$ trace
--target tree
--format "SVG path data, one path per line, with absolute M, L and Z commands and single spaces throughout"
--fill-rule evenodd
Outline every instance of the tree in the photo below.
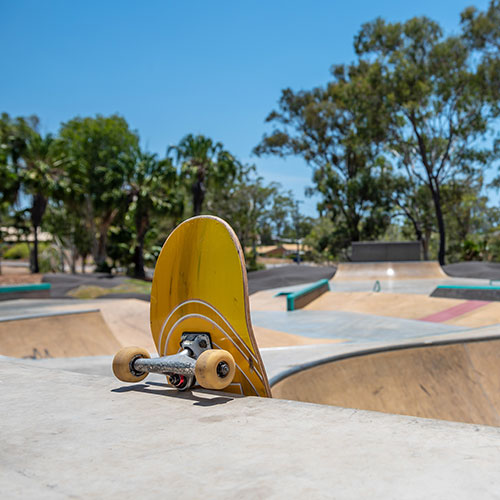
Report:
M 58 154 L 64 168 L 64 196 L 71 199 L 84 209 L 91 240 L 92 254 L 98 270 L 108 270 L 106 262 L 108 231 L 127 201 L 126 184 L 134 168 L 139 139 L 136 133 L 130 130 L 125 119 L 117 115 L 106 117 L 99 115 L 95 117 L 75 118 L 61 125 L 57 146 Z
M 300 156 L 313 168 L 314 188 L 307 193 L 317 192 L 322 195 L 323 200 L 318 209 L 328 214 L 344 235 L 344 246 L 361 239 L 372 239 L 382 233 L 389 222 L 389 193 L 386 187 L 389 167 L 380 155 L 380 146 L 385 136 L 387 119 L 386 105 L 382 93 L 377 91 L 380 86 L 381 74 L 378 66 L 361 63 L 350 67 L 336 66 L 332 68 L 333 81 L 324 88 L 316 88 L 310 91 L 293 92 L 290 88 L 283 90 L 277 111 L 272 111 L 265 121 L 276 126 L 271 134 L 265 134 L 261 142 L 254 150 L 257 155 Z
M 1 119 L 3 160 L 7 165 L 3 172 L 11 172 L 4 181 L 8 200 L 13 204 L 18 197 L 28 197 L 30 206 L 29 211 L 34 240 L 31 262 L 31 270 L 35 273 L 39 273 L 38 244 L 38 231 L 47 206 L 48 198 L 56 181 L 57 175 L 53 159 L 53 139 L 51 135 L 42 136 L 38 131 L 39 120 L 35 115 L 27 118 L 19 117 L 11 120 L 8 115 L 3 114 Z
M 25 193 L 31 195 L 31 202 L 30 217 L 33 230 L 34 244 L 32 258 L 32 272 L 39 273 L 38 244 L 38 230 L 41 225 L 47 206 L 48 200 L 54 188 L 54 184 L 57 183 L 57 174 L 53 157 L 53 144 L 54 140 L 51 134 L 43 136 L 34 130 L 26 144 L 26 148 L 23 154 L 24 166 L 21 170 L 22 188 Z
M 144 243 L 146 235 L 150 228 L 153 216 L 170 216 L 179 217 L 182 213 L 183 207 L 182 200 L 179 196 L 179 192 L 176 172 L 170 159 L 159 160 L 155 154 L 138 152 L 136 165 L 128 181 L 128 193 L 131 203 L 127 209 L 131 217 L 135 234 L 135 240 L 133 257 L 134 277 L 145 279 L 144 262 Z
M 425 17 L 411 19 L 404 23 L 387 23 L 381 19 L 363 25 L 355 41 L 355 49 L 359 57 L 380 67 L 383 78 L 382 88 L 387 108 L 391 110 L 392 119 L 388 126 L 388 134 L 385 144 L 389 152 L 397 155 L 397 162 L 429 189 L 435 212 L 436 222 L 440 238 L 438 257 L 441 264 L 445 263 L 446 233 L 442 197 L 442 184 L 453 178 L 465 177 L 486 164 L 489 157 L 488 151 L 481 148 L 479 143 L 491 122 L 492 111 L 484 78 L 476 71 L 470 49 L 460 37 L 444 37 L 438 24 Z
M 333 237 L 335 230 L 332 220 L 328 217 L 320 217 L 314 221 L 311 229 L 309 233 L 305 238 L 305 244 L 312 248 L 312 258 L 317 261 L 333 260 L 337 255 L 337 249 Z
M 498 210 L 490 207 L 488 203 L 488 197 L 482 194 L 483 181 L 481 177 L 469 178 L 466 182 L 458 182 L 452 181 L 443 186 L 443 201 L 447 226 L 450 230 L 450 246 L 449 251 L 450 257 L 456 260 L 476 260 L 482 258 L 486 253 L 486 249 L 490 239 L 498 226 Z
M 238 161 L 226 150 L 220 142 L 215 143 L 209 138 L 202 135 L 196 136 L 189 134 L 181 140 L 177 146 L 171 146 L 167 151 L 167 156 L 173 155 L 180 166 L 181 176 L 188 184 L 190 188 L 194 215 L 201 215 L 207 190 L 212 186 L 220 188 L 237 174 Z
M 0 245 L 2 245 L 4 236 L 4 229 L 6 225 L 6 219 L 9 213 L 9 210 L 15 202 L 19 188 L 19 184 L 16 167 L 17 166 L 13 159 L 14 154 L 12 141 L 13 137 L 11 119 L 5 112 L 0 117 Z M 0 261 L 2 256 L 2 248 L 0 248 Z M 0 275 L 1 273 L 1 264 L 0 266 Z
M 427 186 L 414 177 L 413 177 L 409 171 L 407 176 L 398 176 L 393 179 L 394 190 L 393 195 L 394 205 L 401 211 L 394 214 L 397 218 L 401 212 L 411 226 L 411 231 L 404 231 L 404 236 L 409 236 L 413 233 L 422 246 L 424 260 L 429 260 L 431 237 L 435 230 L 435 213 L 432 208 L 432 199 Z
M 5 208 L 15 202 L 19 188 L 19 181 L 17 173 L 17 162 L 14 158 L 17 156 L 14 143 L 17 139 L 14 132 L 11 120 L 8 114 L 4 113 L 0 117 L 0 207 Z
M 223 191 L 211 193 L 208 200 L 209 211 L 220 216 L 228 221 L 235 231 L 244 250 L 248 245 L 253 247 L 254 252 L 262 230 L 270 223 L 270 209 L 272 205 L 273 196 L 277 193 L 279 185 L 275 183 L 264 184 L 263 179 L 257 175 L 255 165 L 249 166 L 238 166 L 236 175 L 232 181 L 227 184 Z
M 68 264 L 71 273 L 75 274 L 78 257 L 81 259 L 81 272 L 85 274 L 85 265 L 87 257 L 91 252 L 91 237 L 84 209 L 69 198 L 65 199 L 60 197 L 49 200 L 47 211 L 44 222 L 44 229 L 51 233 L 54 243 L 59 252 L 60 268 L 63 273 L 65 269 L 65 264 Z
M 295 203 L 291 191 L 284 193 L 277 191 L 272 198 L 272 206 L 269 217 L 274 227 L 275 237 L 278 241 L 293 225 L 292 217 L 295 210 Z
M 469 7 L 462 12 L 461 17 L 461 22 L 464 32 L 464 38 L 470 43 L 473 48 L 485 51 L 486 53 L 496 56 L 500 53 L 500 0 L 490 0 L 489 6 L 485 12 L 480 12 L 474 7 Z

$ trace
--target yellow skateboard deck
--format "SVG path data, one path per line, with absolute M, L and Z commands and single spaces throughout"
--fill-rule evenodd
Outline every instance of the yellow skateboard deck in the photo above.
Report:
M 172 232 L 165 243 L 156 264 L 152 286 L 150 312 L 151 331 L 160 357 L 179 353 L 182 334 L 186 332 L 205 332 L 210 334 L 213 348 L 226 350 L 234 356 L 236 371 L 233 381 L 224 391 L 242 395 L 271 397 L 269 384 L 252 328 L 249 307 L 247 278 L 243 252 L 237 237 L 231 227 L 222 219 L 211 216 L 198 216 L 185 221 Z

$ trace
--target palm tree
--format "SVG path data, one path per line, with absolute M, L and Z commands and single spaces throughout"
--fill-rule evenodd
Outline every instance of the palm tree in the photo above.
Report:
M 45 213 L 49 197 L 53 189 L 55 181 L 55 175 L 54 164 L 52 160 L 52 147 L 54 143 L 54 139 L 52 135 L 48 134 L 44 136 L 40 135 L 35 129 L 26 141 L 26 147 L 22 155 L 23 163 L 20 173 L 21 176 L 22 188 L 25 194 L 31 195 L 31 200 L 30 215 L 34 238 L 34 245 L 32 257 L 31 268 L 33 273 L 39 273 L 38 242 L 38 231 Z
M 134 267 L 134 277 L 145 279 L 144 262 L 144 243 L 146 235 L 151 226 L 151 217 L 159 214 L 163 216 L 168 215 L 179 216 L 182 211 L 182 200 L 178 197 L 177 182 L 177 175 L 170 159 L 159 160 L 155 154 L 139 152 L 136 165 L 129 180 L 129 197 L 132 205 L 128 208 L 132 211 L 136 235 L 133 259 Z
M 52 159 L 52 145 L 55 139 L 49 134 L 43 136 L 37 131 L 39 122 L 35 115 L 27 118 L 19 117 L 11 120 L 7 114 L 3 114 L 1 119 L 2 137 L 2 148 L 6 148 L 12 170 L 15 174 L 17 181 L 11 188 L 9 195 L 12 204 L 17 200 L 22 199 L 23 195 L 31 198 L 29 212 L 34 234 L 34 246 L 31 263 L 31 272 L 39 273 L 38 252 L 38 230 L 41 224 L 51 190 L 54 183 L 54 171 Z
M 209 138 L 202 135 L 195 136 L 190 134 L 182 139 L 177 146 L 170 147 L 167 151 L 167 156 L 174 152 L 177 162 L 181 164 L 181 177 L 187 180 L 190 185 L 192 198 L 193 210 L 194 215 L 201 214 L 206 193 L 210 183 L 220 188 L 228 179 L 235 176 L 239 163 L 228 151 L 224 150 L 222 143 L 219 142 L 215 143 Z

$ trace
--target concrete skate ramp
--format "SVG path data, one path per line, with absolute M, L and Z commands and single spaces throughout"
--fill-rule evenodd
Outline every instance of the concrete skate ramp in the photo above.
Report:
M 272 388 L 272 397 L 352 408 L 486 425 L 500 426 L 500 338 L 459 342 L 448 344 L 403 348 L 369 353 L 320 363 L 292 374 L 274 384 Z
M 343 263 L 339 263 L 338 268 L 333 279 L 339 281 L 343 280 L 347 281 L 378 280 L 421 279 L 443 279 L 447 277 L 437 261 L 407 261 L 405 262 L 365 262 L 361 263 L 357 262 Z
M 8 319 L 0 321 L 0 355 L 31 359 L 58 357 L 73 357 L 114 354 L 122 347 L 108 327 L 99 310 L 90 310 L 40 315 L 33 317 L 28 316 Z

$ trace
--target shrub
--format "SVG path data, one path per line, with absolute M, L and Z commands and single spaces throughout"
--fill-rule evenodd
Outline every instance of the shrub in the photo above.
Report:
M 17 243 L 7 249 L 3 255 L 4 259 L 16 260 L 21 259 L 29 259 L 30 255 L 30 251 L 29 247 L 27 243 Z

